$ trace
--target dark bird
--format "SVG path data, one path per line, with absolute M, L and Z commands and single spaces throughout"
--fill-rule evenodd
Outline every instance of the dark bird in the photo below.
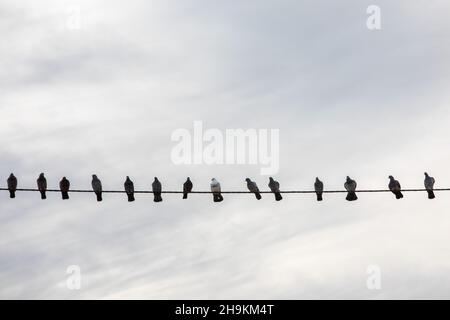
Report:
M 42 200 L 46 199 L 47 182 L 45 177 L 43 172 L 42 172 L 37 180 L 38 191 L 39 190 L 41 194 L 41 198 Z
M 221 186 L 219 182 L 214 178 L 212 178 L 210 186 L 211 186 L 211 191 L 213 194 L 213 201 L 215 202 L 219 202 L 223 201 L 223 197 L 221 193 Z
M 183 199 L 187 199 L 188 195 L 192 190 L 193 188 L 193 184 L 188 176 L 187 179 L 185 183 L 183 185 Z
M 395 180 L 393 176 L 389 176 L 390 181 L 388 186 L 390 191 L 396 196 L 396 199 L 400 199 L 403 198 L 403 195 L 401 191 L 401 186 L 399 182 L 400 181 Z
M 435 179 L 432 177 L 428 175 L 428 173 L 424 172 L 425 176 L 424 185 L 427 191 L 428 195 L 428 199 L 433 199 L 435 198 L 434 189 Z
M 323 199 L 322 194 L 323 196 L 324 185 L 322 181 L 321 182 L 317 176 L 314 184 L 314 188 L 317 196 L 317 201 L 322 201 Z
M 282 200 L 283 199 L 280 192 L 279 188 L 280 186 L 279 182 L 275 180 L 271 177 L 269 179 L 269 183 L 268 185 L 270 189 L 274 194 L 275 196 L 275 200 L 278 201 Z
M 134 184 L 131 179 L 127 175 L 126 180 L 124 183 L 124 188 L 128 198 L 128 202 L 131 202 L 135 201 L 134 192 Z
M 261 199 L 261 195 L 258 187 L 256 183 L 252 181 L 248 178 L 246 178 L 247 186 L 248 190 L 253 193 L 254 193 L 257 200 L 259 200 Z
M 154 202 L 160 202 L 163 200 L 161 196 L 162 192 L 162 186 L 159 180 L 155 176 L 154 181 L 152 184 L 152 188 L 154 195 Z
M 355 191 L 356 191 L 357 185 L 356 181 L 351 179 L 349 176 L 347 176 L 346 181 L 344 185 L 345 188 L 348 192 L 346 199 L 346 200 L 350 201 L 354 201 L 358 199 L 358 198 Z
M 12 172 L 7 180 L 7 183 L 8 189 L 10 193 L 10 198 L 15 198 L 15 193 L 17 189 L 18 182 L 16 177 L 15 177 L 13 173 Z
M 92 175 L 92 188 L 95 193 L 97 197 L 97 201 L 99 202 L 102 201 L 102 184 L 100 180 L 100 178 L 99 180 L 96 174 Z
M 70 189 L 70 181 L 65 177 L 63 177 L 59 184 L 62 196 L 62 199 L 65 200 L 69 199 L 69 193 L 68 193 Z

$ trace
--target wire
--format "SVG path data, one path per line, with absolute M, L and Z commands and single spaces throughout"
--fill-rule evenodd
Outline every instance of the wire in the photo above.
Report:
M 312 190 L 291 190 L 283 191 L 279 190 L 281 194 L 315 194 L 316 192 Z M 382 189 L 363 189 L 361 190 L 356 190 L 355 193 L 380 193 L 391 192 L 390 190 Z M 250 191 L 221 191 L 221 193 L 226 194 L 254 194 Z M 93 193 L 95 192 L 92 190 L 73 189 L 75 190 L 69 190 L 69 193 Z M 39 189 L 29 188 L 18 188 L 14 191 L 35 192 L 39 192 Z M 401 192 L 426 192 L 426 189 L 402 189 Z M 323 193 L 347 193 L 347 190 L 324 190 Z M 148 190 L 138 190 L 133 192 L 136 194 L 152 194 L 155 192 Z M 104 190 L 103 193 L 126 193 L 126 190 Z M 164 190 L 159 193 L 168 194 L 183 194 L 183 191 L 166 191 Z M 192 191 L 188 194 L 212 194 L 212 191 Z M 450 188 L 438 188 L 432 190 L 436 192 L 443 191 L 450 191 Z M 61 190 L 57 189 L 47 189 L 46 192 L 61 192 Z M 261 194 L 269 194 L 274 193 L 271 191 L 260 191 Z M 9 191 L 9 188 L 0 188 L 0 191 Z

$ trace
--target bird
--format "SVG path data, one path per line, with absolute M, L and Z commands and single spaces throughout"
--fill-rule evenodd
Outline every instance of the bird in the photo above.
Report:
M 248 178 L 246 178 L 247 186 L 248 190 L 253 193 L 254 193 L 257 200 L 261 200 L 261 195 L 258 187 L 256 183 L 252 181 Z
M 269 179 L 269 183 L 268 185 L 270 189 L 274 194 L 275 196 L 275 200 L 278 201 L 282 200 L 283 199 L 280 192 L 279 188 L 280 186 L 279 182 L 275 180 L 271 177 Z
M 191 192 L 193 188 L 193 184 L 190 179 L 190 177 L 187 177 L 187 179 L 183 185 L 183 199 L 187 199 L 189 193 Z
M 124 188 L 128 198 L 128 202 L 131 202 L 135 201 L 134 192 L 134 184 L 131 179 L 127 175 L 126 180 L 124 183 Z
M 102 184 L 99 178 L 98 178 L 96 174 L 92 175 L 92 186 L 93 190 L 95 193 L 97 197 L 97 201 L 100 202 L 102 201 Z
M 69 199 L 69 194 L 68 194 L 70 187 L 70 181 L 65 177 L 63 177 L 59 184 L 62 196 L 62 199 L 65 200 Z
M 45 177 L 44 174 L 45 173 L 41 173 L 38 178 L 37 181 L 38 190 L 39 190 L 41 194 L 41 198 L 42 200 L 46 199 L 47 182 Z
M 210 186 L 211 186 L 211 191 L 213 194 L 213 201 L 215 202 L 219 202 L 223 201 L 223 197 L 221 193 L 221 187 L 219 182 L 214 178 L 212 178 Z
M 154 196 L 154 202 L 160 202 L 163 200 L 161 196 L 162 190 L 162 186 L 160 182 L 156 176 L 154 179 L 154 181 L 152 184 L 152 188 Z
M 428 175 L 429 174 L 425 172 L 424 174 L 425 176 L 424 185 L 428 193 L 428 199 L 433 199 L 435 198 L 434 189 L 435 179 L 432 177 Z
M 321 182 L 317 176 L 314 184 L 314 188 L 317 196 L 317 201 L 322 201 L 323 199 L 322 194 L 323 196 L 324 185 L 322 181 Z
M 10 193 L 10 198 L 15 198 L 15 194 L 17 187 L 18 183 L 17 179 L 12 172 L 7 180 L 7 183 L 8 189 Z
M 346 200 L 350 201 L 354 201 L 358 199 L 358 198 L 355 191 L 356 191 L 357 184 L 355 180 L 353 180 L 348 176 L 347 175 L 346 181 L 344 185 L 345 188 L 348 192 L 346 199 Z
M 401 186 L 399 182 L 400 181 L 395 180 L 393 176 L 389 176 L 390 181 L 388 186 L 390 191 L 395 194 L 397 200 L 403 198 L 403 195 L 401 191 Z

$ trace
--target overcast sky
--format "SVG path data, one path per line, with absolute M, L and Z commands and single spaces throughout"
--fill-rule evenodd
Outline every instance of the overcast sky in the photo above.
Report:
M 171 159 L 171 133 L 180 128 L 191 130 L 195 120 L 203 121 L 205 128 L 230 129 L 280 129 L 280 169 L 276 177 L 283 189 L 311 189 L 317 175 L 325 182 L 326 189 L 342 189 L 347 174 L 356 179 L 360 188 L 386 188 L 389 175 L 394 175 L 405 188 L 422 188 L 424 170 L 437 178 L 436 187 L 450 187 L 449 114 L 450 48 L 449 0 L 386 1 L 257 0 L 239 1 L 137 1 L 28 1 L 4 0 L 0 5 L 0 172 L 2 188 L 13 171 L 19 180 L 19 187 L 34 187 L 39 173 L 45 171 L 50 188 L 57 188 L 61 176 L 68 176 L 73 188 L 90 188 L 91 174 L 98 174 L 105 189 L 122 189 L 126 174 L 134 180 L 136 189 L 149 189 L 155 175 L 159 177 L 165 189 L 179 189 L 188 175 L 197 190 L 208 190 L 211 177 L 216 177 L 226 190 L 245 190 L 245 177 L 251 177 L 266 191 L 269 177 L 260 175 L 259 165 L 174 165 Z M 90 298 L 217 299 L 384 298 L 450 298 L 450 194 L 440 192 L 434 201 L 427 200 L 426 193 L 407 193 L 401 202 L 391 194 L 360 194 L 357 203 L 346 202 L 344 194 L 326 194 L 324 203 L 316 203 L 314 195 L 284 195 L 283 201 L 276 203 L 271 194 L 258 201 L 250 194 L 225 195 L 224 203 L 213 203 L 211 195 L 191 195 L 188 200 L 181 200 L 181 195 L 163 195 L 163 203 L 153 203 L 151 195 L 137 195 L 137 201 L 129 204 L 123 194 L 105 194 L 103 203 L 96 203 L 94 194 L 71 194 L 71 200 L 63 202 L 58 193 L 49 194 L 45 202 L 35 193 L 19 192 L 13 201 L 6 192 L 0 192 L 0 298 Z M 66 268 L 72 264 L 81 267 L 81 290 L 68 290 Z M 381 7 L 381 30 L 370 31 L 366 25 L 368 5 Z M 367 268 L 373 264 L 381 270 L 381 290 L 367 289 Z

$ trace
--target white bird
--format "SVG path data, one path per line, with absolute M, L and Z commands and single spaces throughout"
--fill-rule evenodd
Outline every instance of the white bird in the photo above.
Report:
M 349 176 L 347 176 L 346 181 L 344 185 L 345 188 L 348 192 L 346 199 L 346 200 L 350 201 L 354 201 L 358 199 L 358 198 L 355 191 L 356 191 L 357 185 L 356 181 L 351 179 Z
M 428 173 L 424 172 L 425 176 L 424 185 L 428 193 L 428 197 L 429 199 L 433 199 L 435 198 L 434 189 L 435 179 L 432 177 L 428 175 Z
M 210 186 L 211 186 L 211 191 L 213 194 L 213 201 L 215 202 L 219 202 L 223 201 L 223 198 L 221 194 L 221 187 L 219 182 L 214 178 L 212 178 Z
M 273 192 L 275 196 L 275 200 L 278 201 L 282 200 L 282 196 L 280 192 L 280 186 L 279 182 L 275 180 L 271 177 L 269 179 L 269 183 L 268 185 L 271 191 Z
M 18 183 L 17 179 L 12 172 L 7 180 L 7 183 L 8 189 L 10 193 L 10 198 L 15 198 L 15 194 L 17 187 Z
M 96 174 L 92 175 L 92 186 L 93 190 L 95 193 L 97 197 L 97 201 L 99 202 L 102 201 L 102 184 L 100 180 L 100 178 L 99 180 Z
M 246 178 L 247 186 L 248 190 L 253 193 L 254 193 L 257 200 L 259 200 L 261 199 L 261 195 L 258 187 L 256 183 L 252 181 L 248 178 Z
M 322 193 L 323 195 L 324 186 L 323 182 L 319 180 L 319 179 L 317 176 L 314 184 L 314 188 L 317 196 L 317 201 L 321 201 L 323 200 Z
M 43 172 L 42 172 L 37 180 L 38 191 L 39 190 L 41 194 L 41 198 L 42 200 L 46 199 L 47 182 L 45 177 Z
M 126 192 L 128 198 L 128 202 L 132 202 L 135 201 L 134 192 L 134 184 L 129 177 L 128 175 L 124 184 L 124 188 Z
M 399 182 L 400 181 L 395 180 L 393 176 L 389 176 L 390 181 L 388 186 L 390 191 L 396 196 L 396 199 L 402 199 L 403 197 L 403 195 L 401 191 L 401 186 Z

